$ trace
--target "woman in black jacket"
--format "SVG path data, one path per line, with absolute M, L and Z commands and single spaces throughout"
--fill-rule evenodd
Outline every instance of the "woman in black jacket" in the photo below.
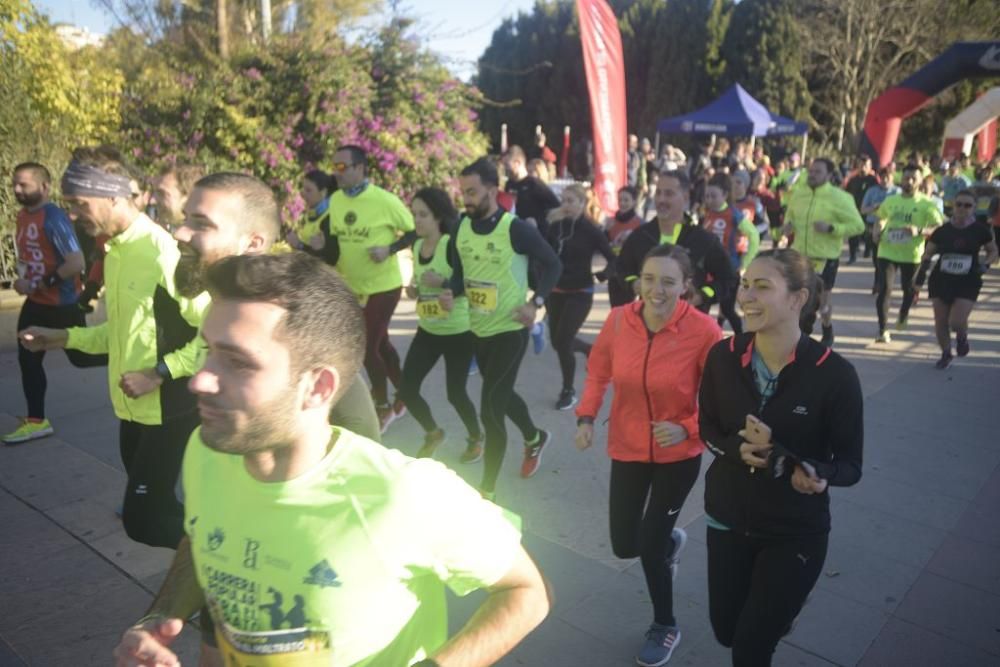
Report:
M 715 457 L 707 473 L 705 491 L 710 617 L 718 641 L 731 649 L 734 666 L 767 666 L 780 638 L 787 633 L 819 576 L 826 555 L 830 520 L 828 486 L 853 486 L 861 477 L 863 439 L 862 396 L 859 380 L 851 364 L 801 331 L 802 322 L 814 319 L 820 285 L 808 259 L 791 249 L 763 252 L 747 267 L 737 297 L 745 316 L 747 333 L 720 342 L 709 352 L 699 396 L 701 437 Z
M 586 191 L 579 184 L 571 184 L 563 189 L 561 206 L 549 211 L 546 238 L 562 262 L 562 273 L 546 304 L 552 344 L 558 355 L 562 377 L 562 387 L 555 406 L 558 410 L 568 410 L 577 403 L 574 384 L 576 366 L 575 353 L 589 354 L 591 345 L 576 338 L 592 307 L 594 292 L 593 256 L 599 252 L 611 264 L 615 258 L 602 229 L 585 214 L 587 199 Z M 607 275 L 607 266 L 601 273 Z

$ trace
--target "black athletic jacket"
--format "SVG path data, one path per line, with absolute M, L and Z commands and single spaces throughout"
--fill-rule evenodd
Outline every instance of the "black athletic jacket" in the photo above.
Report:
M 716 236 L 696 225 L 686 214 L 685 222 L 678 236 L 677 245 L 687 248 L 690 256 L 694 272 L 693 281 L 694 287 L 699 290 L 706 286 L 712 287 L 718 300 L 726 290 L 734 288 L 736 278 L 729 257 Z M 649 251 L 660 244 L 660 230 L 658 222 L 655 218 L 652 222 L 642 224 L 631 233 L 624 243 L 616 265 L 616 275 L 624 280 L 631 276 L 638 276 L 641 270 L 642 260 Z
M 827 480 L 829 486 L 850 486 L 860 481 L 863 444 L 863 400 L 859 380 L 853 366 L 841 356 L 803 334 L 791 362 L 780 372 L 775 393 L 761 411 L 761 398 L 753 376 L 751 362 L 754 334 L 743 334 L 718 342 L 708 354 L 699 395 L 699 423 L 701 437 L 715 457 L 706 474 L 705 510 L 713 519 L 744 534 L 784 536 L 822 534 L 830 530 L 829 494 L 803 495 L 791 486 L 792 465 L 786 465 L 784 473 L 776 479 L 760 468 L 753 473 L 740 457 L 739 448 L 744 439 L 736 433 L 744 428 L 747 414 L 754 414 L 772 429 L 772 441 L 814 466 L 819 476 Z

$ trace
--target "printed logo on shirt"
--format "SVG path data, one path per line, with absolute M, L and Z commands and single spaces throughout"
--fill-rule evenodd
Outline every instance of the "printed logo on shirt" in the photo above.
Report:
M 344 223 L 348 225 L 354 225 L 357 221 L 357 214 L 353 211 L 348 211 L 344 217 Z
M 338 581 L 338 576 L 326 559 L 324 559 L 312 567 L 309 571 L 308 576 L 304 578 L 303 583 L 311 585 L 316 585 L 322 588 L 329 587 L 337 587 L 342 584 Z
M 225 533 L 218 527 L 209 534 L 207 543 L 209 550 L 214 551 L 218 550 L 222 545 L 225 539 Z
M 806 407 L 807 406 L 799 405 L 792 410 L 793 414 L 803 416 L 808 416 L 808 411 Z

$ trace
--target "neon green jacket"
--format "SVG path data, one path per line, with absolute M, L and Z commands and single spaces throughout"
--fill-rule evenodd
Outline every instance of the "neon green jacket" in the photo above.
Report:
M 809 258 L 818 259 L 836 259 L 840 257 L 844 238 L 862 234 L 865 228 L 852 196 L 848 193 L 828 183 L 814 189 L 807 185 L 803 187 L 795 187 L 790 190 L 785 220 L 793 226 L 795 235 L 792 247 Z M 815 222 L 826 222 L 834 226 L 832 232 L 819 232 L 814 227 Z
M 108 241 L 104 267 L 108 320 L 99 326 L 69 328 L 67 347 L 89 353 L 109 355 L 108 381 L 113 409 L 119 419 L 150 425 L 161 425 L 165 419 L 195 410 L 195 399 L 187 390 L 187 378 L 198 370 L 203 359 L 203 343 L 197 330 L 211 299 L 206 292 L 191 300 L 177 294 L 174 284 L 174 272 L 180 254 L 173 237 L 141 213 L 126 230 Z M 161 360 L 167 365 L 173 379 L 165 381 L 157 390 L 136 399 L 127 398 L 118 385 L 123 373 L 154 368 Z

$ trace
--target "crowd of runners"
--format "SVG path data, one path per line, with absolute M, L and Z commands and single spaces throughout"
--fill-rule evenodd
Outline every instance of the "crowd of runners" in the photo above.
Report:
M 864 432 L 860 382 L 851 364 L 834 351 L 833 295 L 845 240 L 850 262 L 872 258 L 875 344 L 890 343 L 889 314 L 897 274 L 903 290 L 895 327 L 903 329 L 925 283 L 932 303 L 941 368 L 970 353 L 969 320 L 986 270 L 999 258 L 998 158 L 969 177 L 966 157 L 932 169 L 918 154 L 875 171 L 867 157 L 846 169 L 821 156 L 804 165 L 795 152 L 774 163 L 758 149 L 707 145 L 691 160 L 672 147 L 643 159 L 641 174 L 618 192 L 619 211 L 602 220 L 589 187 L 575 183 L 553 190 L 517 145 L 499 159 L 479 158 L 456 174 L 460 210 L 452 192 L 428 185 L 406 201 L 373 183 L 363 149 L 345 144 L 332 156 L 331 170 L 304 173 L 300 190 L 309 210 L 300 224 L 283 230 L 275 193 L 256 177 L 174 164 L 146 182 L 113 147 L 79 147 L 60 180 L 61 208 L 52 202 L 52 176 L 41 163 L 21 163 L 13 172 L 20 274 L 13 287 L 26 298 L 18 321 L 18 356 L 28 415 L 3 442 L 20 444 L 55 432 L 45 413 L 45 352 L 63 348 L 73 366 L 105 366 L 127 483 L 120 514 L 126 534 L 138 542 L 177 550 L 174 563 L 151 609 L 125 633 L 116 651 L 118 665 L 178 665 L 169 647 L 187 620 L 196 619 L 202 638 L 202 664 L 485 665 L 494 664 L 543 620 L 552 602 L 545 578 L 521 545 L 520 521 L 494 504 L 512 422 L 522 438 L 520 477 L 535 475 L 553 438 L 517 391 L 518 371 L 529 348 L 538 355 L 548 339 L 559 359 L 551 406 L 576 412 L 576 447 L 588 449 L 609 386 L 610 534 L 614 555 L 641 560 L 654 615 L 635 658 L 641 666 L 665 665 L 681 638 L 671 587 L 687 536 L 675 521 L 710 452 L 705 488 L 710 616 L 718 642 L 732 649 L 733 665 L 767 665 L 822 572 L 830 524 L 828 487 L 854 485 L 860 478 Z M 483 464 L 475 489 L 433 458 L 447 437 L 434 415 L 443 408 L 422 384 L 443 357 L 446 397 L 465 430 L 459 465 Z M 485 587 L 489 596 L 463 629 L 448 638 L 443 585 L 459 593 Z M 425 432 L 416 459 L 379 445 L 381 435 L 408 412 Z M 403 294 L 414 301 L 419 326 L 403 360 L 393 345 L 389 328 Z M 578 338 L 603 282 L 612 308 L 593 344 Z M 482 375 L 478 403 L 466 389 L 472 373 Z M 577 358 L 586 362 L 585 382 L 577 394 Z M 105 321 L 87 326 L 96 304 Z

